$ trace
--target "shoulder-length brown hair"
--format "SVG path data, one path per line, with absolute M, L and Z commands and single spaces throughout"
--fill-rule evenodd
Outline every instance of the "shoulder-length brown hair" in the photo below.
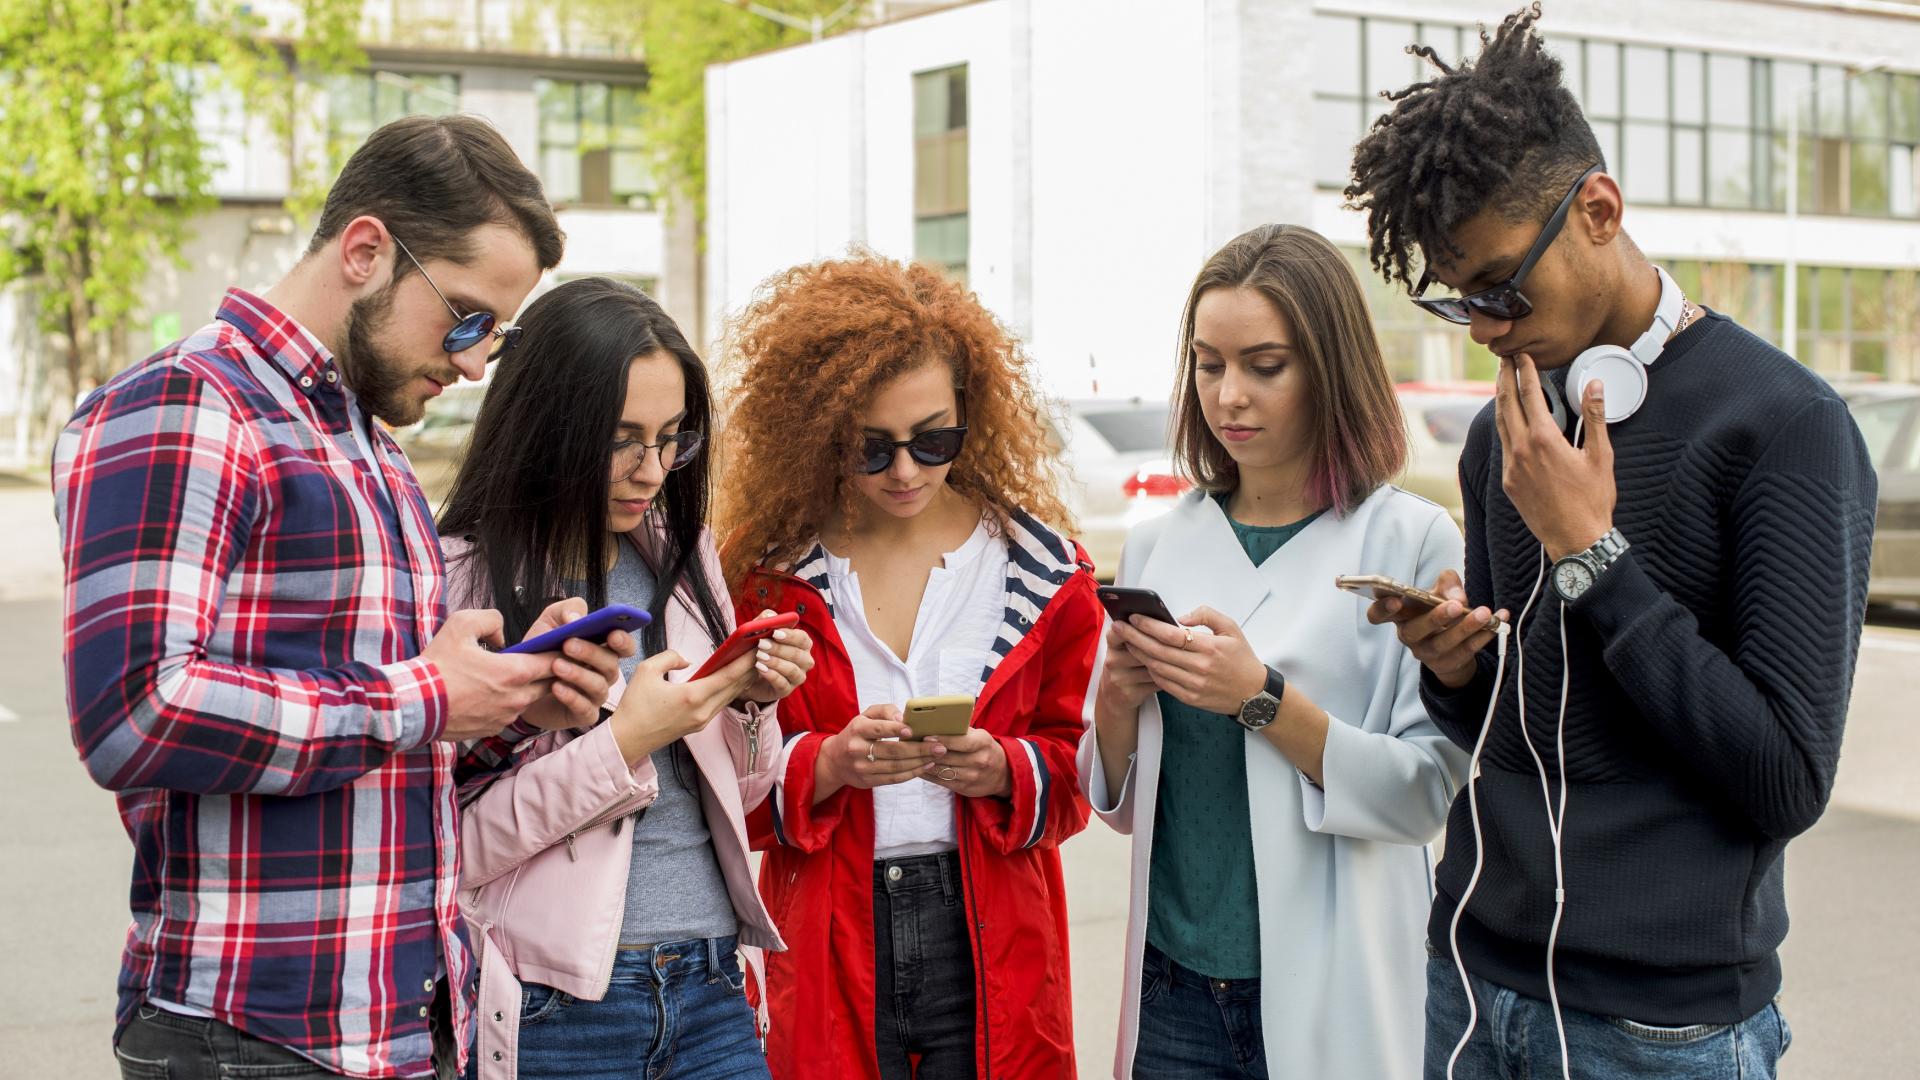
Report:
M 1258 291 L 1289 324 L 1296 361 L 1304 364 L 1311 401 L 1312 446 L 1315 454 L 1305 494 L 1343 516 L 1403 470 L 1407 454 L 1406 425 L 1385 366 L 1360 284 L 1341 252 L 1318 233 L 1296 225 L 1264 225 L 1243 233 L 1211 256 L 1198 275 L 1184 307 L 1178 350 L 1178 380 L 1171 423 L 1175 460 L 1179 471 L 1203 490 L 1222 493 L 1238 486 L 1237 467 L 1203 417 L 1195 380 L 1195 313 L 1199 297 L 1213 288 L 1244 288 Z
M 861 416 L 885 382 L 929 363 L 943 363 L 951 370 L 969 433 L 946 481 L 1002 518 L 1016 508 L 1057 529 L 1072 530 L 1071 516 L 1059 495 L 1057 456 L 1045 436 L 1040 399 L 1029 377 L 1029 361 L 1013 336 L 963 288 L 927 266 L 858 253 L 848 258 L 795 267 L 769 279 L 731 326 L 724 381 L 731 384 L 730 412 L 724 424 L 724 471 L 717 512 L 726 579 L 736 589 L 756 564 L 786 565 L 804 556 L 833 510 L 850 508 L 854 493 L 847 482 L 861 437 Z

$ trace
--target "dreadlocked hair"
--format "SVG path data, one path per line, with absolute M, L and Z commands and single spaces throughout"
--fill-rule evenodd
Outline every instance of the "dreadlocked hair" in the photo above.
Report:
M 1562 65 L 1534 31 L 1542 10 L 1537 2 L 1507 16 L 1492 35 L 1481 25 L 1479 57 L 1450 68 L 1431 46 L 1411 45 L 1407 51 L 1426 60 L 1438 73 L 1430 80 L 1381 94 L 1395 106 L 1377 120 L 1356 147 L 1351 181 L 1344 191 L 1347 207 L 1367 212 L 1371 265 L 1388 281 L 1410 285 L 1416 248 L 1429 264 L 1463 257 L 1450 238 L 1455 228 L 1493 205 L 1507 221 L 1546 220 L 1572 182 L 1605 157 L 1573 94 L 1562 83 Z

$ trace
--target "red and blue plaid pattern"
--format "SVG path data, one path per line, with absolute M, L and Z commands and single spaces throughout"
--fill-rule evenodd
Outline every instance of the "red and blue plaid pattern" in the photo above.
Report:
M 54 484 L 66 566 L 67 686 L 73 738 L 91 776 L 115 795 L 135 850 L 129 929 L 119 987 L 119 1024 L 147 997 L 197 1010 L 352 1077 L 430 1076 L 429 1015 L 437 974 L 451 979 L 455 1031 L 467 1031 L 470 960 L 455 896 L 458 880 L 454 745 L 436 740 L 445 724 L 446 693 L 435 668 L 417 656 L 444 618 L 441 557 L 429 508 L 403 453 L 382 428 L 356 416 L 332 356 L 298 324 L 253 295 L 231 290 L 213 323 L 120 375 L 87 398 L 56 444 Z

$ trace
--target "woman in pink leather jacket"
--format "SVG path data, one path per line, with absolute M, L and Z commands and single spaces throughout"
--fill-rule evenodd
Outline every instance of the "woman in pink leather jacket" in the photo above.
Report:
M 799 684 L 812 666 L 811 641 L 795 628 L 697 682 L 685 679 L 732 629 L 717 557 L 705 524 L 709 460 L 700 453 L 712 416 L 704 365 L 669 318 L 639 290 L 604 278 L 561 284 L 527 308 L 516 344 L 506 347 L 441 521 L 451 594 L 465 604 L 500 608 L 510 636 L 541 610 L 540 597 L 583 595 L 592 607 L 624 602 L 652 615 L 594 727 L 551 733 L 516 726 L 481 744 L 463 788 L 461 901 L 480 962 L 478 1031 L 471 1075 L 480 1078 L 765 1078 L 764 1025 L 747 1003 L 739 951 L 755 969 L 760 950 L 784 947 L 752 883 L 744 818 L 771 788 L 781 739 L 772 705 Z

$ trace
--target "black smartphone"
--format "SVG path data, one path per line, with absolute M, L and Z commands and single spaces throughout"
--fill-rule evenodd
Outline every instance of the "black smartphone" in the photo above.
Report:
M 1179 625 L 1157 593 L 1150 589 L 1118 586 L 1100 586 L 1097 590 L 1098 599 L 1110 617 L 1117 622 L 1123 622 L 1133 615 L 1140 615 L 1173 625 Z

